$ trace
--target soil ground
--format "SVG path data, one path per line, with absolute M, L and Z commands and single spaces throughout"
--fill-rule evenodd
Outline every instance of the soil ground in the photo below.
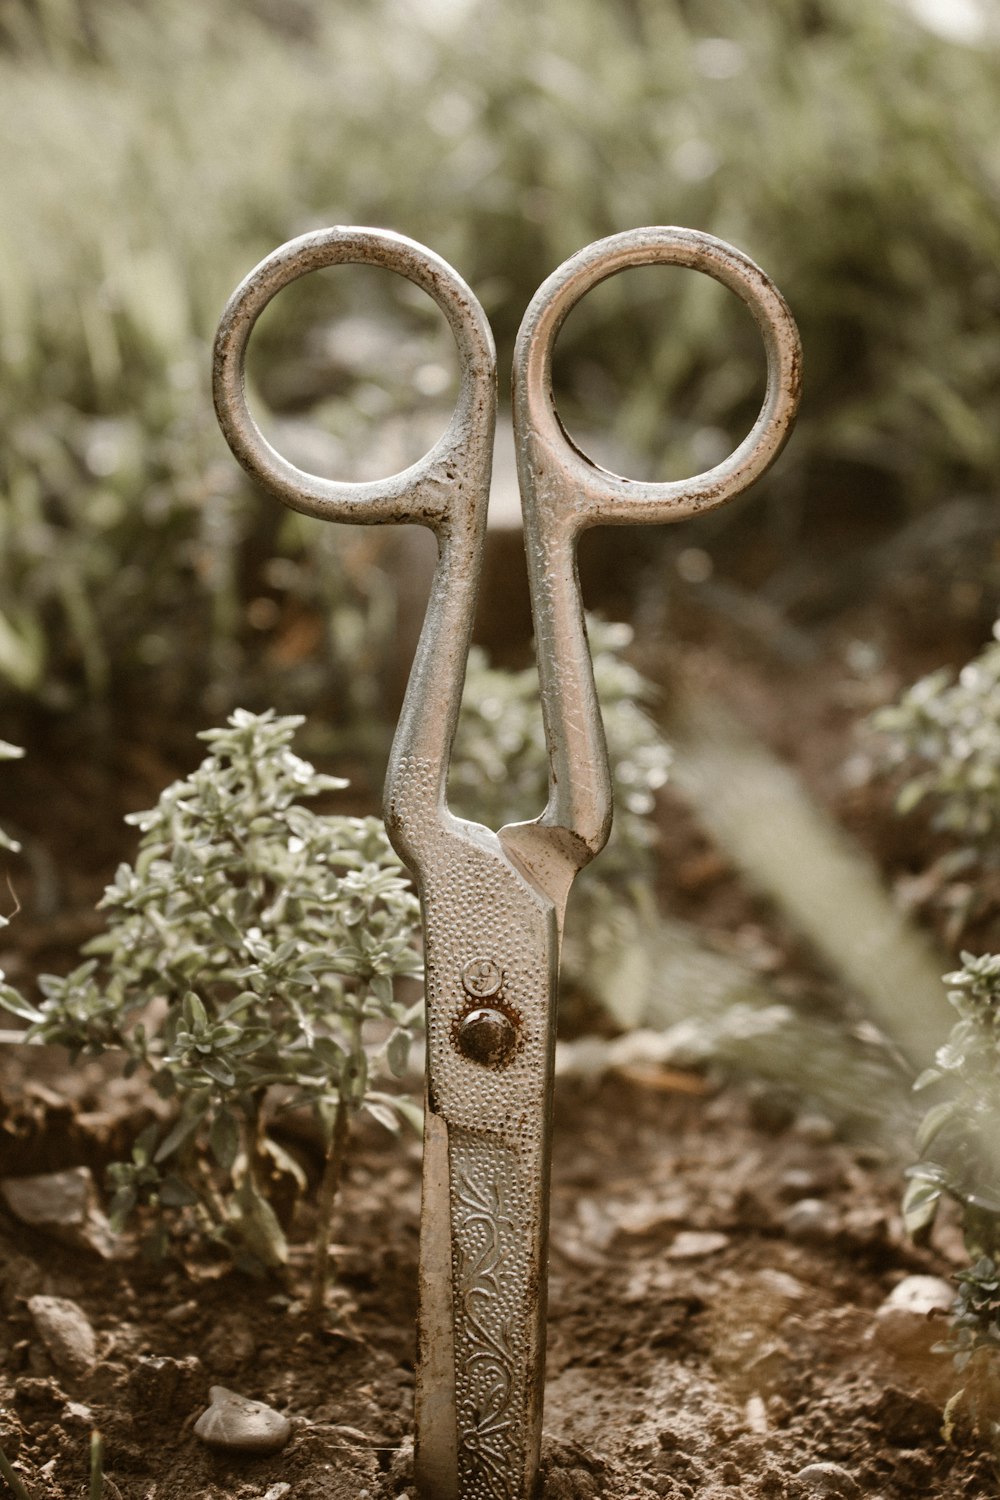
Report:
M 557 1091 L 543 1493 L 546 1500 L 647 1500 L 648 1496 L 806 1500 L 815 1495 L 984 1500 L 998 1491 L 993 1461 L 967 1433 L 942 1441 L 942 1409 L 955 1384 L 949 1358 L 931 1350 L 944 1328 L 933 1319 L 900 1341 L 876 1313 L 897 1282 L 914 1272 L 948 1276 L 963 1260 L 958 1231 L 944 1224 L 931 1251 L 913 1248 L 899 1223 L 900 1164 L 863 1140 L 846 1138 L 807 1101 L 739 1080 L 651 1067 L 587 1083 L 563 1079 Z M 309 1215 L 297 1226 L 291 1266 L 283 1280 L 262 1284 L 192 1249 L 157 1267 L 134 1255 L 107 1263 L 26 1228 L 0 1210 L 0 1443 L 38 1500 L 82 1500 L 91 1425 L 103 1431 L 110 1500 L 388 1500 L 409 1494 L 420 1149 L 371 1128 L 359 1132 L 338 1215 L 337 1285 L 319 1322 L 304 1312 Z M 965 553 L 916 535 L 909 552 L 867 535 L 855 539 L 867 571 L 859 594 L 856 557 L 844 545 L 821 563 L 797 553 L 796 571 L 743 551 L 738 569 L 716 571 L 713 591 L 677 585 L 669 626 L 681 643 L 669 666 L 707 674 L 757 731 L 795 762 L 815 795 L 836 811 L 897 882 L 929 864 L 926 827 L 892 821 L 889 791 L 841 770 L 854 753 L 853 723 L 926 668 L 968 656 L 989 632 L 988 593 L 961 593 Z M 0 816 L 34 851 L 55 822 L 62 832 L 48 859 L 36 851 L 4 959 L 12 979 L 62 964 L 94 928 L 92 902 L 126 846 L 112 832 L 123 810 L 148 805 L 187 755 L 153 728 L 122 743 L 111 762 L 66 758 L 72 731 L 11 768 Z M 122 1151 L 143 1099 L 93 1064 L 67 1074 L 59 1058 L 0 1047 L 0 1177 L 86 1164 L 100 1183 L 103 1165 Z M 690 921 L 753 931 L 772 946 L 776 968 L 810 962 L 787 931 L 667 800 L 663 901 Z M 214 1383 L 272 1404 L 292 1419 L 292 1440 L 273 1458 L 215 1457 L 191 1431 Z M 39 1292 L 75 1300 L 97 1331 L 97 1362 L 83 1375 L 55 1366 L 35 1330 L 26 1300 Z M 981 944 L 995 940 L 995 911 L 980 914 Z M 969 569 L 982 579 L 982 545 L 972 536 Z M 937 635 L 924 629 L 927 599 L 937 603 Z

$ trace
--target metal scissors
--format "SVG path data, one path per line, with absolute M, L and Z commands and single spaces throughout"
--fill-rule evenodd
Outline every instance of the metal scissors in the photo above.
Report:
M 673 227 L 640 228 L 598 241 L 571 257 L 542 284 L 527 310 L 517 338 L 513 373 L 513 418 L 543 715 L 550 767 L 548 803 L 539 817 L 494 831 L 449 813 L 445 788 L 463 685 L 485 535 L 496 410 L 495 350 L 487 318 L 471 289 L 445 261 L 413 240 L 377 228 L 335 227 L 295 238 L 262 261 L 237 288 L 223 313 L 214 348 L 214 395 L 220 425 L 236 457 L 252 477 L 297 511 L 337 522 L 423 524 L 438 540 L 437 568 L 386 775 L 383 813 L 391 842 L 417 879 L 422 903 L 426 951 L 428 1039 L 417 1365 L 415 1476 L 423 1500 L 529 1500 L 538 1476 L 544 1368 L 551 1103 L 558 959 L 565 906 L 573 878 L 606 844 L 612 817 L 611 783 L 576 570 L 576 540 L 588 526 L 673 522 L 730 501 L 766 471 L 786 441 L 798 403 L 801 357 L 796 324 L 774 283 L 743 253 L 707 234 Z M 400 273 L 431 295 L 448 320 L 460 352 L 460 391 L 449 427 L 423 459 L 385 481 L 346 483 L 301 472 L 266 443 L 248 410 L 244 390 L 244 354 L 256 318 L 281 287 L 313 270 L 339 263 L 368 263 Z M 715 278 L 745 300 L 759 327 L 767 357 L 766 397 L 753 430 L 722 463 L 693 479 L 643 484 L 604 471 L 575 447 L 560 424 L 552 392 L 552 351 L 559 329 L 573 306 L 600 281 L 627 268 L 659 262 L 694 268 Z

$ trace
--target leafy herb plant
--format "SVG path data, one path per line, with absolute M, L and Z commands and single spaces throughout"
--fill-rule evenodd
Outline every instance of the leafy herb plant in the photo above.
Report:
M 927 1111 L 916 1138 L 921 1160 L 907 1170 L 908 1184 L 904 1197 L 904 1222 L 917 1240 L 928 1235 L 945 1194 L 960 1203 L 965 1243 L 973 1264 L 958 1274 L 959 1291 L 952 1313 L 952 1335 L 948 1344 L 964 1383 L 948 1405 L 948 1423 L 959 1405 L 963 1403 L 995 1446 L 1000 1440 L 1000 1166 L 995 1146 L 1000 1135 L 1000 955 L 962 955 L 962 968 L 946 977 L 949 1000 L 960 1016 L 945 1044 L 937 1052 L 935 1063 L 916 1080 L 918 1090 L 935 1086 L 948 1092 Z
M 904 814 L 918 808 L 927 815 L 931 827 L 944 835 L 948 843 L 929 868 L 923 886 L 930 903 L 946 918 L 946 937 L 956 945 L 969 923 L 991 911 L 1000 900 L 1000 759 L 1000 621 L 994 627 L 992 641 L 957 673 L 945 667 L 919 680 L 894 703 L 876 712 L 871 723 L 879 735 L 881 770 L 899 778 L 897 809 Z
M 42 976 L 39 1005 L 0 993 L 0 1002 L 30 1021 L 28 1038 L 66 1046 L 72 1055 L 124 1051 L 128 1070 L 146 1069 L 157 1092 L 177 1106 L 168 1129 L 154 1124 L 137 1139 L 130 1160 L 111 1167 L 113 1221 L 120 1226 L 138 1204 L 189 1211 L 246 1266 L 275 1268 L 286 1259 L 286 1239 L 267 1193 L 273 1167 L 302 1176 L 270 1131 L 282 1111 L 308 1106 L 326 1142 L 312 1296 L 317 1307 L 323 1298 L 331 1218 L 353 1113 L 364 1109 L 390 1128 L 419 1117 L 412 1100 L 378 1085 L 404 1071 L 422 1007 L 401 997 L 396 981 L 421 977 L 418 902 L 378 819 L 318 814 L 302 802 L 347 785 L 318 773 L 290 749 L 298 718 L 235 711 L 225 727 L 203 733 L 211 751 L 192 775 L 167 787 L 153 810 L 131 816 L 143 834 L 135 866 L 121 865 L 101 904 L 108 913 L 108 931 L 88 945 L 86 961 L 66 977 Z
M 877 712 L 874 726 L 885 734 L 889 764 L 906 772 L 897 803 L 903 813 L 927 800 L 932 806 L 935 825 L 959 837 L 965 844 L 981 847 L 1000 832 L 1000 622 L 994 626 L 994 640 L 956 675 L 946 667 L 923 678 L 903 694 L 898 702 Z

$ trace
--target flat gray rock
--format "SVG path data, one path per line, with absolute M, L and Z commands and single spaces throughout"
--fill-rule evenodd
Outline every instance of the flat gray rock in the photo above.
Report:
M 859 1500 L 862 1492 L 856 1480 L 847 1470 L 834 1463 L 818 1462 L 805 1467 L 798 1472 L 795 1477 L 801 1485 L 808 1487 L 809 1493 L 818 1497 L 836 1497 L 836 1500 Z
M 0 1181 L 0 1194 L 10 1212 L 22 1222 L 76 1248 L 85 1248 L 109 1260 L 121 1254 L 121 1242 L 113 1232 L 107 1218 L 97 1205 L 94 1183 L 89 1168 L 79 1167 L 59 1172 L 19 1178 L 7 1178 Z
M 54 1363 L 59 1369 L 74 1374 L 84 1374 L 92 1368 L 97 1356 L 97 1344 L 95 1332 L 87 1316 L 77 1304 L 69 1299 L 38 1295 L 28 1298 L 28 1309 L 36 1328 Z
M 803 1198 L 791 1204 L 782 1216 L 782 1226 L 790 1239 L 805 1242 L 816 1242 L 829 1241 L 837 1235 L 841 1226 L 839 1217 L 835 1209 L 823 1200 L 814 1198 Z
M 195 1424 L 194 1433 L 210 1447 L 222 1451 L 264 1454 L 273 1454 L 283 1448 L 291 1436 L 291 1424 L 286 1417 L 265 1403 L 252 1400 L 218 1385 L 209 1387 L 210 1405 Z
M 689 1230 L 678 1233 L 665 1253 L 669 1260 L 693 1260 L 717 1254 L 728 1246 L 730 1242 L 727 1234 L 716 1231 L 706 1231 Z

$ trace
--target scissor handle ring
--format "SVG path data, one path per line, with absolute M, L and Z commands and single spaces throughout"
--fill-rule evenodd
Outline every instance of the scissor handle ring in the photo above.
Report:
M 597 241 L 567 260 L 542 284 L 525 313 L 517 338 L 514 363 L 514 427 L 541 448 L 545 466 L 559 470 L 566 483 L 558 488 L 574 497 L 565 523 L 575 531 L 591 525 L 673 521 L 722 504 L 746 489 L 770 466 L 788 438 L 797 409 L 801 384 L 801 347 L 797 327 L 785 301 L 772 281 L 750 258 L 729 244 L 703 232 L 668 226 L 638 228 Z M 762 334 L 767 360 L 767 384 L 762 408 L 750 433 L 724 461 L 693 478 L 657 483 L 632 480 L 605 471 L 574 446 L 558 417 L 552 387 L 552 352 L 559 330 L 572 308 L 596 285 L 620 271 L 654 263 L 671 264 L 703 271 L 739 295 L 748 306 Z
M 295 510 L 324 519 L 367 523 L 412 521 L 436 527 L 444 521 L 471 458 L 481 449 L 491 456 L 496 393 L 494 342 L 485 314 L 470 288 L 444 260 L 417 242 L 383 229 L 336 226 L 292 239 L 261 261 L 233 292 L 221 317 L 213 349 L 213 395 L 219 423 L 232 451 L 249 475 Z M 455 337 L 460 359 L 460 391 L 449 426 L 427 454 L 409 467 L 382 481 L 350 482 L 328 479 L 300 470 L 279 454 L 264 438 L 248 408 L 245 391 L 245 355 L 250 335 L 261 312 L 282 288 L 311 271 L 342 263 L 373 264 L 401 274 L 428 293 L 444 313 Z

